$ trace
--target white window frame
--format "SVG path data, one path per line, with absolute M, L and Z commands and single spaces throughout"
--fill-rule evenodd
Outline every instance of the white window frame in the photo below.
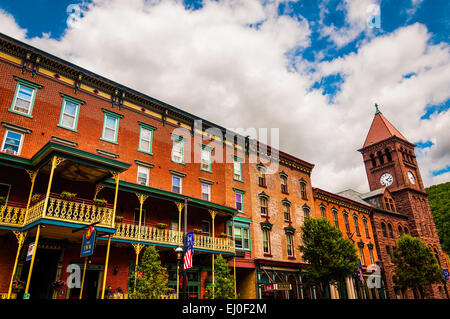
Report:
M 143 185 L 148 186 L 149 184 L 149 179 L 150 169 L 147 167 L 142 166 L 138 166 L 137 175 L 137 182 L 139 185 Z M 139 174 L 142 173 L 146 174 L 146 179 L 145 184 L 141 184 L 139 181 Z
M 179 179 L 180 183 L 179 188 L 180 189 L 179 194 L 182 194 L 182 179 L 183 181 L 182 177 L 177 176 L 173 175 L 172 176 L 172 192 L 176 193 L 178 193 L 174 191 L 174 180 L 175 178 Z
M 118 134 L 117 134 L 119 119 L 113 116 L 106 114 L 105 113 L 103 130 L 102 139 L 112 142 L 117 142 L 117 138 Z M 112 128 L 108 128 L 107 125 L 107 118 L 113 119 L 115 121 L 114 134 L 113 138 L 111 139 L 107 138 L 105 133 L 107 129 L 110 130 L 112 130 Z
M 21 137 L 19 145 L 19 149 L 18 149 L 17 153 L 16 153 L 12 155 L 20 155 L 22 149 L 24 138 L 24 134 L 13 130 L 6 130 L 5 133 L 2 145 L 1 151 L 8 154 L 12 154 L 7 151 L 6 152 L 5 146 L 7 137 L 9 132 L 16 133 L 14 134 L 19 134 Z
M 36 88 L 32 88 L 28 86 L 18 83 L 17 93 L 16 94 L 13 102 L 13 106 L 12 110 L 21 114 L 30 115 L 31 115 L 33 105 L 33 101 L 35 97 L 36 91 L 37 90 Z M 26 89 L 31 89 L 32 91 L 31 97 L 29 103 L 29 108 L 27 113 L 26 111 L 26 113 L 16 109 L 16 105 L 20 90 L 21 87 L 28 88 Z
M 204 183 L 202 183 L 201 186 L 201 194 L 202 200 L 205 200 L 204 197 L 203 199 L 203 194 L 207 194 L 208 196 L 208 198 L 206 200 L 209 201 L 211 200 L 211 185 Z M 205 186 L 208 191 L 207 193 L 202 192 Z
M 149 153 L 151 153 L 152 149 L 153 132 L 154 131 L 141 126 L 140 129 L 139 148 L 139 150 Z M 150 135 L 149 140 L 146 140 L 144 137 L 143 133 L 144 131 L 148 131 Z M 148 149 L 143 148 L 142 143 L 142 141 L 148 142 Z

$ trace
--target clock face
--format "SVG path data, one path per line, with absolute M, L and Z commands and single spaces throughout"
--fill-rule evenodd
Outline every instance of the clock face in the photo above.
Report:
M 388 173 L 384 173 L 380 178 L 380 183 L 385 186 L 390 186 L 393 182 L 393 177 L 392 175 Z
M 415 180 L 414 176 L 412 172 L 408 171 L 408 172 L 407 174 L 409 179 L 412 184 L 415 184 Z

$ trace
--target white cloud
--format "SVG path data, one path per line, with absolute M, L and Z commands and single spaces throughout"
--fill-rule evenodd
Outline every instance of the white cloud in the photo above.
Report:
M 431 103 L 441 103 L 450 97 L 450 56 L 447 44 L 432 45 L 428 43 L 430 35 L 423 25 L 417 24 L 399 29 L 393 33 L 371 38 L 361 44 L 357 52 L 317 65 L 314 73 L 303 72 L 311 64 L 298 58 L 298 72 L 288 71 L 285 53 L 291 49 L 309 47 L 311 32 L 308 21 L 277 15 L 277 1 L 263 5 L 258 1 L 206 1 L 200 10 L 186 10 L 181 1 L 142 1 L 96 0 L 84 14 L 79 27 L 70 29 L 58 40 L 45 37 L 26 38 L 26 31 L 18 26 L 10 15 L 0 11 L 0 27 L 6 33 L 99 74 L 225 127 L 279 127 L 282 150 L 317 165 L 313 171 L 313 185 L 333 191 L 351 188 L 367 192 L 367 183 L 361 155 L 356 151 L 362 146 L 374 114 L 373 103 L 380 102 L 382 113 L 412 142 L 431 139 L 436 143 L 426 154 L 419 154 L 419 163 L 426 186 L 449 177 L 446 173 L 433 178 L 429 172 L 440 169 L 450 162 L 450 142 L 448 136 L 449 112 L 432 115 L 430 120 L 420 121 L 425 106 Z M 344 82 L 331 105 L 320 90 L 309 90 L 316 80 L 335 73 L 343 74 Z M 367 21 L 358 15 L 355 2 L 347 1 L 349 20 L 358 25 Z M 262 23 L 258 29 L 248 27 L 248 24 Z M 413 72 L 414 76 L 406 79 L 402 76 Z

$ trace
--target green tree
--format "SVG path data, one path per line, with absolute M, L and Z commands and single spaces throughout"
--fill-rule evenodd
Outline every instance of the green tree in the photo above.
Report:
M 205 299 L 235 299 L 234 282 L 234 276 L 230 274 L 230 269 L 226 260 L 220 255 L 214 259 L 214 278 L 215 282 L 214 297 L 213 296 L 212 286 L 207 287 L 205 294 Z
M 450 254 L 450 199 L 450 182 L 445 183 L 432 186 L 426 189 L 431 210 L 441 244 L 443 250 Z
M 136 283 L 136 289 L 134 289 L 135 276 L 135 272 L 132 273 L 129 278 L 130 285 L 128 290 L 130 299 L 157 299 L 166 294 L 169 293 L 167 269 L 161 266 L 158 250 L 153 246 L 148 246 L 144 252 L 141 260 L 136 269 L 137 278 Z
M 349 239 L 343 238 L 340 230 L 330 224 L 328 220 L 324 218 L 314 218 L 305 220 L 304 224 L 301 228 L 302 234 L 302 243 L 298 248 L 302 254 L 303 259 L 307 262 L 303 276 L 305 282 L 307 286 L 317 286 L 319 298 L 325 298 L 325 288 L 330 284 L 336 284 L 348 276 L 354 274 L 359 265 L 359 261 L 354 244 Z
M 409 235 L 402 235 L 397 241 L 397 247 L 394 252 L 393 257 L 393 262 L 395 266 L 393 280 L 396 285 L 406 288 L 412 288 L 416 299 L 418 296 L 418 291 L 423 299 L 425 296 L 424 286 L 436 283 L 441 283 L 444 279 L 443 274 L 434 255 L 430 248 L 425 245 L 420 239 Z

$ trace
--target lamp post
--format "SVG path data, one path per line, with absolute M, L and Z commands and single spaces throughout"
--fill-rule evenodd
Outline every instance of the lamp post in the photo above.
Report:
M 175 251 L 176 252 L 177 262 L 177 299 L 181 299 L 179 297 L 179 282 L 180 284 L 179 275 L 180 265 L 182 257 L 183 252 L 183 248 L 179 246 L 178 246 Z

